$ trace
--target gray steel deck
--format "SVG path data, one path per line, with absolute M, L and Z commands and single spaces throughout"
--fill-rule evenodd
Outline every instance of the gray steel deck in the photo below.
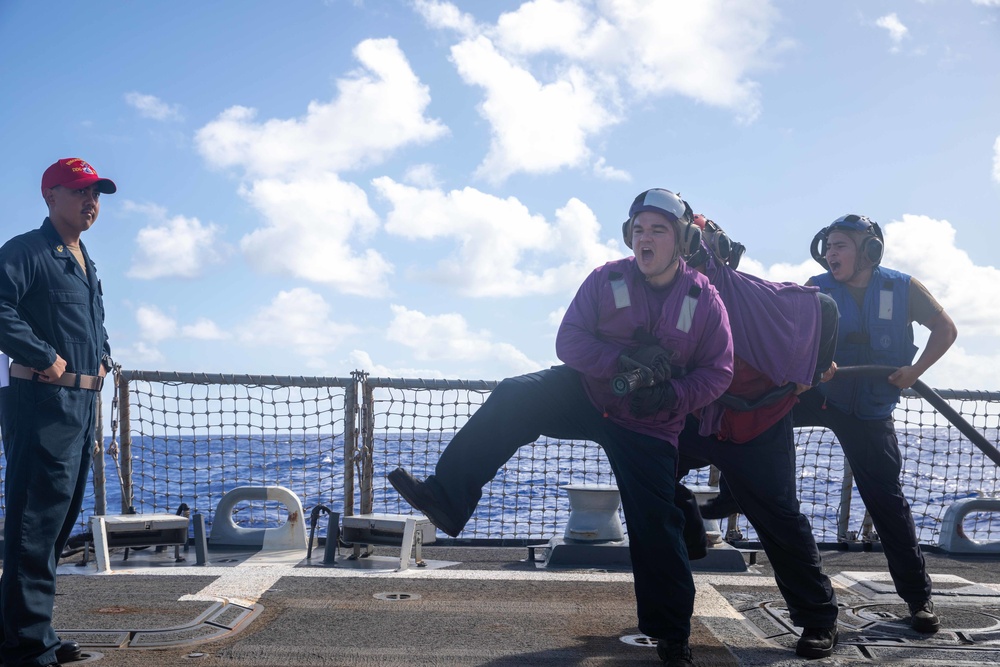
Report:
M 309 564 L 301 552 L 250 552 L 211 550 L 208 565 L 194 566 L 194 549 L 188 553 L 189 562 L 174 563 L 173 549 L 132 551 L 125 562 L 120 551 L 113 553 L 111 573 L 98 573 L 93 563 L 81 568 L 77 558 L 62 561 L 54 621 L 62 637 L 79 639 L 90 657 L 80 665 L 181 665 L 484 666 L 488 667 L 659 665 L 654 649 L 636 628 L 631 574 L 625 570 L 547 569 L 528 561 L 527 548 L 423 547 L 428 566 L 398 571 L 399 549 L 378 546 L 370 559 L 348 560 L 351 551 L 342 549 L 336 567 L 322 566 L 322 549 Z M 834 579 L 841 606 L 841 643 L 832 657 L 811 665 L 964 665 L 1000 663 L 1000 561 L 927 553 L 942 630 L 929 638 L 912 632 L 906 624 L 906 607 L 891 589 L 881 552 L 823 551 L 824 567 Z M 747 665 L 803 665 L 791 650 L 796 638 L 764 555 L 744 573 L 696 571 L 698 593 L 692 638 L 696 662 L 703 667 Z

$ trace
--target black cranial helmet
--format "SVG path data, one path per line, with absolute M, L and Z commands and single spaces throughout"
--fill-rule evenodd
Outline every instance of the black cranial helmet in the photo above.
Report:
M 671 191 L 659 188 L 654 188 L 640 193 L 634 200 L 629 210 L 629 218 L 623 223 L 622 228 L 623 239 L 627 247 L 632 248 L 632 224 L 636 215 L 642 212 L 649 211 L 663 215 L 675 225 L 677 244 L 680 254 L 686 257 L 696 252 L 700 245 L 701 234 L 699 228 L 693 224 L 693 212 L 687 202 Z
M 884 239 L 882 231 L 877 223 L 867 217 L 854 214 L 848 214 L 838 218 L 829 225 L 818 232 L 811 243 L 810 250 L 812 257 L 826 270 L 831 269 L 825 258 L 829 234 L 835 231 L 860 232 L 863 236 L 858 248 L 858 256 L 867 259 L 873 266 L 877 266 L 881 261 L 884 250 Z

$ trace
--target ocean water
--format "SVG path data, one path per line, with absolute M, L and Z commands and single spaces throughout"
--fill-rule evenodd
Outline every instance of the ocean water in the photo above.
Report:
M 136 437 L 133 443 L 133 506 L 137 512 L 177 512 L 183 503 L 191 513 L 203 513 L 210 528 L 215 508 L 226 492 L 240 486 L 284 486 L 298 495 L 308 518 L 320 506 L 343 514 L 346 472 L 343 436 L 338 435 L 260 434 L 256 435 Z M 563 533 L 570 511 L 567 494 L 560 487 L 573 483 L 614 484 L 614 478 L 600 448 L 593 444 L 549 439 L 521 449 L 485 488 L 483 499 L 461 538 L 478 539 L 544 540 Z M 998 495 L 998 468 L 977 449 L 950 429 L 924 428 L 911 432 L 899 431 L 904 458 L 901 479 L 911 506 L 920 542 L 936 545 L 941 520 L 947 507 L 957 499 Z M 818 542 L 836 542 L 844 462 L 839 446 L 827 432 L 804 433 L 798 434 L 799 495 L 803 513 L 809 518 Z M 429 473 L 450 436 L 446 433 L 376 434 L 372 456 L 372 512 L 409 514 L 411 510 L 387 483 L 384 475 L 401 464 L 420 479 Z M 274 527 L 286 521 L 286 509 L 275 502 L 239 503 L 233 518 L 245 527 Z M 1000 540 L 1000 516 L 989 513 L 968 516 L 964 528 L 971 539 Z M 105 455 L 107 509 L 112 514 L 121 512 L 121 487 L 114 458 Z M 849 530 L 860 531 L 865 509 L 855 488 L 851 501 Z M 80 530 L 94 511 L 96 496 L 92 492 L 86 499 Z M 689 484 L 708 484 L 708 468 L 695 472 L 684 481 Z M 355 467 L 355 513 L 360 512 L 360 468 Z M 756 535 L 744 519 L 740 529 L 749 540 Z M 325 535 L 326 519 L 320 519 L 316 534 Z

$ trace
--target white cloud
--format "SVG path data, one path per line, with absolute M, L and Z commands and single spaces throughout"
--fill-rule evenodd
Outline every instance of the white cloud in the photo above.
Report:
M 917 277 L 944 307 L 958 326 L 960 335 L 1000 336 L 1000 269 L 991 266 L 983 267 L 975 265 L 967 253 L 956 242 L 956 229 L 946 220 L 936 220 L 925 216 L 905 214 L 900 221 L 894 221 L 885 226 L 886 246 L 885 264 Z
M 168 213 L 166 208 L 160 205 L 149 203 L 139 203 L 125 198 L 119 205 L 121 212 L 126 213 L 135 217 L 144 217 L 157 220 L 163 220 L 167 218 Z
M 230 253 L 230 248 L 219 239 L 221 231 L 215 224 L 203 224 L 198 219 L 176 216 L 155 226 L 148 226 L 138 231 L 136 238 L 137 249 L 127 276 L 140 279 L 152 279 L 166 277 L 194 278 L 202 275 L 206 266 L 219 263 Z
M 199 318 L 194 324 L 181 326 L 180 335 L 185 338 L 189 338 L 199 340 L 226 340 L 232 337 L 229 333 L 224 331 L 216 324 L 212 321 L 206 318 Z
M 564 168 L 580 168 L 589 164 L 588 140 L 621 120 L 630 104 L 654 96 L 679 95 L 733 111 L 742 122 L 752 122 L 760 113 L 758 85 L 747 74 L 766 64 L 776 12 L 768 0 L 667 3 L 653 0 L 621 0 L 599 4 L 584 0 L 534 0 L 500 16 L 495 25 L 480 25 L 450 2 L 416 1 L 416 9 L 432 28 L 457 30 L 462 40 L 451 49 L 452 59 L 465 82 L 485 90 L 479 113 L 492 125 L 492 149 L 476 175 L 497 183 L 516 172 L 545 173 Z M 606 178 L 623 179 L 623 171 L 605 170 L 600 162 L 594 171 Z
M 239 191 L 265 217 L 265 225 L 244 236 L 240 245 L 249 263 L 256 269 L 324 284 L 344 293 L 376 297 L 388 294 L 387 280 L 394 266 L 377 251 L 359 246 L 380 224 L 361 188 L 340 178 L 338 173 L 378 163 L 403 146 L 428 143 L 448 133 L 439 121 L 425 118 L 424 112 L 430 101 L 429 89 L 420 82 L 394 39 L 363 40 L 353 52 L 363 68 L 337 81 L 338 95 L 331 103 L 311 102 L 303 118 L 256 121 L 256 110 L 240 107 L 231 107 L 197 133 L 198 148 L 206 160 L 217 167 L 241 167 L 250 180 Z M 432 166 L 419 164 L 407 173 L 414 182 L 429 185 L 436 179 Z
M 165 363 L 166 359 L 162 352 L 154 346 L 138 341 L 131 345 L 128 345 L 121 348 L 116 347 L 114 356 L 117 363 L 121 363 L 124 368 L 140 368 L 144 366 L 161 367 Z
M 879 18 L 876 22 L 877 26 L 888 31 L 890 39 L 893 45 L 891 51 L 897 52 L 902 41 L 908 35 L 908 29 L 899 19 L 896 13 L 891 13 L 887 15 Z
M 387 177 L 379 177 L 372 183 L 393 207 L 386 219 L 386 231 L 413 240 L 453 239 L 459 244 L 455 252 L 438 263 L 431 277 L 456 288 L 464 295 L 478 297 L 516 296 L 572 292 L 592 269 L 622 254 L 617 241 L 600 241 L 600 226 L 592 211 L 575 197 L 555 213 L 555 223 L 548 223 L 542 216 L 532 213 L 514 197 L 502 199 L 471 188 L 446 192 L 437 189 L 423 190 L 400 184 Z
M 432 188 L 440 186 L 440 180 L 437 176 L 435 166 L 428 164 L 420 164 L 411 166 L 407 169 L 403 177 L 404 182 L 417 187 L 426 188 Z
M 752 122 L 760 113 L 758 84 L 748 78 L 748 73 L 766 64 L 772 27 L 778 15 L 768 0 L 741 2 L 712 1 L 708 2 L 672 3 L 666 12 L 662 3 L 655 0 L 623 0 L 608 4 L 606 14 L 594 20 L 592 29 L 581 44 L 568 41 L 562 45 L 567 54 L 578 53 L 600 66 L 602 71 L 622 77 L 638 97 L 678 94 L 710 105 L 732 110 L 743 122 Z
M 584 52 L 592 52 L 594 44 L 600 41 L 600 36 L 609 34 L 611 27 L 603 17 L 594 16 L 586 4 L 576 1 L 554 0 L 534 0 L 521 4 L 515 11 L 504 13 L 499 17 L 495 28 L 498 42 L 509 52 L 521 54 L 535 54 L 548 51 L 569 55 L 568 47 L 573 44 L 581 46 Z
M 1000 0 L 972 0 L 973 4 L 985 6 L 995 6 L 1000 7 Z
M 605 158 L 601 157 L 595 163 L 593 169 L 595 175 L 606 180 L 613 181 L 623 181 L 628 182 L 632 180 L 631 174 L 629 172 L 606 165 Z
M 998 136 L 993 147 L 994 151 L 993 162 L 993 180 L 1000 184 L 1000 136 Z
M 949 349 L 945 356 L 919 378 L 930 387 L 939 389 L 944 388 L 960 390 L 981 390 L 996 391 L 996 369 L 1000 367 L 1000 354 L 990 351 L 979 353 L 972 353 L 965 348 L 962 343 L 963 328 L 958 322 L 959 332 L 959 341 Z
M 693 3 L 666 3 L 661 0 L 624 0 L 596 4 L 580 0 L 535 0 L 501 16 L 496 27 L 497 41 L 505 51 L 527 56 L 553 53 L 586 67 L 598 78 L 614 77 L 626 83 L 639 98 L 647 95 L 680 94 L 705 103 L 731 109 L 746 120 L 753 120 L 759 111 L 757 85 L 746 78 L 747 72 L 764 64 L 772 27 L 778 17 L 769 0 L 730 2 L 715 0 Z
M 588 137 L 619 121 L 619 117 L 601 103 L 601 93 L 582 69 L 572 66 L 564 69 L 555 81 L 544 83 L 535 78 L 531 73 L 500 54 L 488 39 L 480 37 L 452 47 L 452 56 L 462 77 L 468 84 L 483 87 L 486 97 L 478 109 L 491 125 L 491 144 L 488 154 L 475 174 L 497 184 L 518 171 L 533 173 L 548 173 L 567 166 L 583 166 L 591 155 L 586 143 Z
M 805 260 L 798 264 L 784 263 L 777 263 L 769 266 L 765 266 L 748 255 L 742 258 L 739 265 L 739 270 L 748 273 L 758 276 L 767 280 L 779 282 L 794 282 L 802 285 L 812 276 L 820 273 L 824 270 L 812 259 Z
M 176 337 L 178 330 L 178 326 L 176 320 L 166 314 L 156 306 L 143 305 L 137 309 L 135 315 L 141 340 L 155 343 Z
M 470 331 L 464 317 L 454 313 L 432 316 L 400 306 L 392 305 L 393 319 L 387 328 L 386 337 L 413 350 L 414 359 L 431 361 L 460 361 L 464 362 L 493 361 L 511 369 L 513 375 L 537 370 L 540 366 L 510 344 L 493 342 L 489 333 L 485 331 Z
M 347 367 L 368 372 L 370 377 L 414 378 L 431 379 L 441 379 L 446 376 L 438 369 L 403 367 L 393 367 L 377 364 L 367 352 L 360 350 L 352 350 L 347 359 Z
M 272 119 L 257 123 L 256 110 L 240 106 L 232 107 L 197 132 L 196 140 L 199 151 L 208 162 L 218 167 L 239 167 L 252 177 L 287 176 L 294 173 L 340 172 L 378 163 L 402 146 L 428 143 L 446 134 L 448 129 L 437 120 L 427 119 L 423 114 L 430 101 L 429 89 L 417 78 L 395 40 L 388 38 L 361 41 L 353 53 L 364 69 L 337 81 L 338 97 L 329 103 L 310 101 L 305 116 L 295 119 Z
M 469 14 L 461 12 L 456 6 L 449 2 L 440 2 L 433 0 L 415 0 L 414 7 L 422 16 L 430 27 L 441 29 L 450 29 L 466 36 L 473 36 L 481 30 L 473 17 Z
M 332 352 L 348 337 L 358 332 L 356 327 L 343 324 L 333 317 L 332 309 L 322 296 L 305 288 L 298 288 L 288 291 L 281 291 L 268 305 L 261 307 L 239 330 L 238 339 L 247 345 L 290 351 L 307 358 L 307 363 L 312 367 L 326 367 L 325 359 Z
M 123 95 L 126 103 L 137 110 L 141 116 L 162 121 L 183 119 L 179 106 L 169 104 L 152 95 L 144 94 L 137 92 L 130 92 Z
M 149 343 L 155 344 L 165 340 L 179 338 L 187 338 L 199 340 L 225 340 L 232 337 L 212 321 L 206 318 L 200 318 L 193 324 L 180 326 L 175 318 L 163 312 L 159 307 L 150 305 L 142 305 L 136 309 L 135 317 L 139 330 L 139 337 L 144 344 Z
M 393 270 L 391 263 L 371 248 L 356 252 L 353 247 L 378 228 L 378 219 L 370 208 L 364 191 L 356 185 L 342 181 L 335 174 L 319 174 L 312 177 L 289 181 L 275 179 L 259 180 L 241 193 L 262 213 L 268 224 L 243 237 L 241 247 L 250 265 L 260 270 L 325 284 L 345 293 L 381 297 L 388 291 L 386 280 Z

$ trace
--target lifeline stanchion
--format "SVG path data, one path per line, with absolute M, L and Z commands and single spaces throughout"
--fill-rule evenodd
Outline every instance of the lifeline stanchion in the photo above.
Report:
M 340 536 L 340 514 L 331 510 L 326 505 L 317 505 L 312 509 L 310 520 L 310 530 L 307 553 L 307 560 L 310 560 L 316 527 L 321 513 L 325 512 L 329 517 L 328 527 L 323 560 L 323 565 L 335 565 L 336 554 Z

